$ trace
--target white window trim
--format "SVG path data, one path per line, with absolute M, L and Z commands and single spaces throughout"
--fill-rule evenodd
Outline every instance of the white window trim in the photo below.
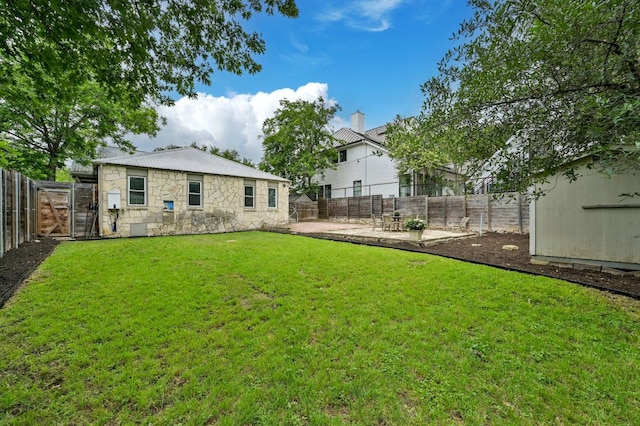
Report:
M 188 180 L 187 183 L 187 206 L 190 208 L 202 208 L 203 204 L 203 182 L 199 180 Z M 196 195 L 199 195 L 199 200 L 200 200 L 199 204 L 191 204 L 190 202 L 190 198 L 192 194 L 196 194 L 191 192 L 190 189 L 192 183 L 198 183 L 199 185 L 199 191 Z
M 246 209 L 255 209 L 256 207 L 256 185 L 254 184 L 245 183 L 243 187 L 243 207 Z M 251 195 L 252 205 L 247 207 L 246 203 L 247 199 L 246 190 L 247 186 L 252 188 L 252 197 Z
M 353 195 L 354 197 L 358 197 L 362 196 L 362 180 L 355 180 L 354 182 L 353 180 L 353 185 L 352 189 Z M 359 194 L 357 195 L 356 196 L 356 191 L 359 191 Z
M 270 186 L 268 187 L 267 196 L 267 207 L 271 209 L 276 209 L 278 206 L 278 188 L 274 186 Z M 275 204 L 274 206 L 270 206 L 269 204 L 270 200 L 270 193 L 272 189 L 275 193 L 275 195 L 274 200 Z
M 127 205 L 131 207 L 147 207 L 147 176 L 129 175 L 127 177 Z M 138 190 L 132 190 L 137 193 L 142 192 L 144 200 L 143 204 L 131 204 L 131 178 L 143 179 L 144 184 L 144 188 L 142 191 Z

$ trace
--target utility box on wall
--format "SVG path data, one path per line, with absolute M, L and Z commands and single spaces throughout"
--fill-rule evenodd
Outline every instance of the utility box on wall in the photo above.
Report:
M 117 210 L 121 209 L 121 200 L 120 195 L 121 195 L 120 191 L 109 191 L 107 194 L 107 208 L 110 209 L 117 209 Z

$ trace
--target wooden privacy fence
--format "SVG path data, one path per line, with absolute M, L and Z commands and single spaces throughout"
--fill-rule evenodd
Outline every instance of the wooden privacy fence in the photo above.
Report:
M 0 183 L 0 258 L 6 252 L 28 242 L 43 237 L 91 238 L 98 236 L 97 221 L 97 187 L 93 184 L 85 184 L 37 181 L 32 180 L 16 172 L 0 169 L 1 176 Z
M 371 219 L 371 215 L 379 217 L 383 214 L 390 214 L 397 210 L 402 214 L 411 214 L 427 220 L 430 228 L 445 228 L 456 225 L 465 217 L 469 217 L 468 229 L 478 231 L 496 231 L 529 233 L 529 206 L 526 196 L 518 193 L 506 193 L 504 194 L 488 194 L 432 197 L 424 196 L 384 198 L 380 195 L 326 199 L 318 200 L 318 219 L 349 220 Z
M 0 258 L 5 252 L 17 247 L 25 242 L 31 241 L 36 238 L 35 224 L 36 222 L 36 203 L 37 191 L 36 182 L 16 172 L 2 169 L 0 169 L 1 176 L 0 185 Z

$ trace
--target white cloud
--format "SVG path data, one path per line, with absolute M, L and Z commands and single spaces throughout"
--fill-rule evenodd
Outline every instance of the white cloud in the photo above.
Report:
M 320 96 L 332 105 L 338 102 L 328 97 L 328 84 L 311 82 L 296 89 L 284 88 L 269 93 L 261 92 L 254 94 L 234 94 L 227 97 L 218 97 L 200 93 L 197 99 L 180 98 L 173 107 L 161 107 L 158 112 L 167 119 L 167 123 L 153 140 L 147 136 L 131 135 L 130 139 L 139 150 L 150 151 L 157 147 L 164 147 L 171 144 L 185 146 L 195 142 L 201 145 L 215 146 L 221 149 L 235 149 L 243 157 L 250 158 L 255 164 L 262 158 L 262 125 L 265 119 L 272 117 L 280 105 L 281 99 L 315 101 Z M 344 120 L 338 118 L 330 124 L 335 128 L 346 126 Z
M 355 29 L 373 32 L 385 31 L 392 26 L 390 18 L 391 13 L 402 4 L 406 0 L 358 0 L 345 3 L 341 3 L 339 6 L 328 9 L 319 19 L 326 22 L 334 22 L 343 21 L 349 26 Z

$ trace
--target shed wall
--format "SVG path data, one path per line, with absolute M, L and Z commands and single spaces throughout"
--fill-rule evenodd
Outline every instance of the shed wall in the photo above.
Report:
M 586 167 L 587 162 L 583 162 L 580 166 L 581 177 L 573 183 L 558 175 L 552 178 L 549 184 L 543 187 L 548 193 L 531 204 L 532 221 L 536 222 L 532 229 L 531 253 L 534 257 L 564 259 L 570 262 L 580 261 L 632 269 L 640 269 L 640 199 L 636 197 L 625 197 L 620 194 L 639 192 L 640 186 L 640 174 L 631 174 L 617 175 L 610 178 Z

